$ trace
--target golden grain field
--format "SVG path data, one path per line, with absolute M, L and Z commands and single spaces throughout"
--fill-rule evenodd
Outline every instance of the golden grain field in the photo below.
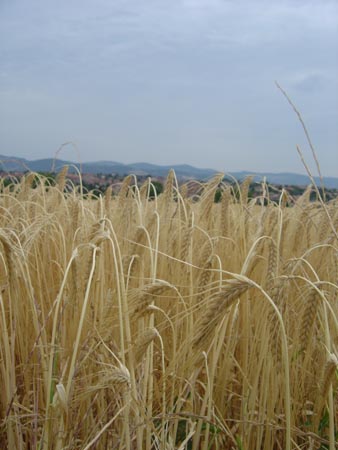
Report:
M 174 172 L 169 173 L 163 194 L 149 200 L 150 180 L 138 189 L 135 177 L 128 176 L 120 186 L 118 195 L 113 196 L 111 188 L 100 198 L 87 194 L 67 181 L 65 168 L 54 187 L 41 176 L 36 187 L 36 174 L 27 174 L 19 183 L 1 187 L 0 202 L 0 449 L 34 450 L 113 449 L 125 450 L 194 450 L 229 449 L 246 450 L 335 449 L 338 441 L 338 393 L 337 389 L 338 345 L 338 199 L 328 202 L 310 201 L 310 188 L 296 202 L 282 190 L 278 202 L 271 201 L 265 185 L 262 198 L 248 199 L 249 180 L 244 181 L 235 192 L 233 187 L 222 182 L 222 174 L 201 186 L 195 196 L 189 195 L 189 183 L 178 187 Z M 214 203 L 215 190 L 221 188 L 221 202 Z

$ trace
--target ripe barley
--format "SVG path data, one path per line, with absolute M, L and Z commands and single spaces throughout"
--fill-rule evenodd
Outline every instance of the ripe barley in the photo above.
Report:
M 158 337 L 158 332 L 156 328 L 150 328 L 145 330 L 137 340 L 135 344 L 133 349 L 136 362 L 138 362 L 145 356 L 146 352 L 147 349 L 151 342 L 157 337 Z
M 304 310 L 302 319 L 300 327 L 300 343 L 301 349 L 306 350 L 313 332 L 313 329 L 315 324 L 318 308 L 319 297 L 318 293 L 314 288 L 310 288 L 307 293 L 304 300 Z
M 212 268 L 213 255 L 211 255 L 206 261 L 201 272 L 197 282 L 197 293 L 198 291 L 197 303 L 198 303 L 203 300 L 205 287 L 209 284 L 211 279 L 212 273 L 210 269 Z
M 66 182 L 66 178 L 68 171 L 69 168 L 66 164 L 61 170 L 57 176 L 56 179 L 57 184 L 59 189 L 61 193 L 64 191 Z
M 267 287 L 267 292 L 272 291 L 275 285 L 275 278 L 278 274 L 277 273 L 277 256 L 278 258 L 276 245 L 274 241 L 270 241 L 269 246 L 268 264 L 268 268 Z
M 241 201 L 243 205 L 246 205 L 248 201 L 248 195 L 250 186 L 253 180 L 253 176 L 247 176 L 241 184 L 240 188 L 241 194 Z
M 182 236 L 180 255 L 180 259 L 184 261 L 186 261 L 188 257 L 189 253 L 189 249 L 191 244 L 192 233 L 193 231 L 192 227 L 187 227 L 183 229 Z
M 237 279 L 227 280 L 227 285 L 218 293 L 211 297 L 207 304 L 207 308 L 203 312 L 202 316 L 196 327 L 196 332 L 192 342 L 194 348 L 207 343 L 209 337 L 216 328 L 218 323 L 222 320 L 223 316 L 227 311 L 239 298 L 243 293 L 247 291 L 250 286 L 247 282 L 239 281 Z
M 179 187 L 174 173 L 170 171 L 164 193 L 154 200 L 148 198 L 150 179 L 139 189 L 133 176 L 126 177 L 116 197 L 109 187 L 103 199 L 83 192 L 65 179 L 54 185 L 39 175 L 31 174 L 18 183 L 0 187 L 0 381 L 3 395 L 0 401 L 0 448 L 34 448 L 89 448 L 95 443 L 97 450 L 116 447 L 128 450 L 191 446 L 194 450 L 238 447 L 267 450 L 274 448 L 307 448 L 309 438 L 335 449 L 337 347 L 338 343 L 337 252 L 335 234 L 324 227 L 338 223 L 337 201 L 326 204 L 327 210 L 318 202 L 310 200 L 310 191 L 299 201 L 278 196 L 264 182 L 259 200 L 248 202 L 249 181 L 244 181 L 239 189 L 219 176 L 207 183 L 194 182 Z M 221 204 L 214 203 L 216 189 L 222 190 Z
M 126 366 L 120 363 L 118 367 L 115 367 L 110 370 L 107 374 L 105 378 L 107 384 L 111 384 L 119 389 L 130 389 L 131 381 L 130 377 L 130 373 Z
M 149 313 L 148 307 L 152 302 L 157 297 L 161 295 L 171 287 L 167 283 L 160 281 L 154 283 L 147 285 L 140 289 L 133 289 L 128 295 L 128 300 L 130 316 L 134 319 L 137 319 L 145 314 Z
M 323 399 L 326 399 L 328 394 L 331 383 L 333 383 L 336 377 L 336 372 L 338 368 L 338 360 L 337 356 L 333 353 L 331 353 L 328 358 L 324 368 L 323 375 L 321 383 L 321 394 Z

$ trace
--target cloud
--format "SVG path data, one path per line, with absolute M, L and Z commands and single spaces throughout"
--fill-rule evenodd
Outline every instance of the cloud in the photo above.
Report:
M 276 78 L 286 90 L 291 89 L 297 104 L 306 111 L 317 111 L 316 119 L 327 129 L 327 112 L 331 111 L 333 124 L 337 119 L 337 109 L 333 96 L 338 92 L 337 81 L 338 3 L 334 0 L 268 0 L 62 0 L 51 2 L 40 0 L 0 0 L 0 34 L 1 82 L 3 118 L 0 129 L 10 144 L 16 140 L 19 149 L 24 145 L 44 149 L 44 143 L 37 140 L 41 119 L 44 123 L 46 141 L 51 134 L 56 142 L 79 136 L 93 148 L 97 145 L 107 149 L 120 144 L 130 151 L 130 160 L 134 159 L 133 147 L 145 152 L 153 148 L 167 148 L 170 157 L 188 161 L 190 156 L 181 149 L 200 149 L 200 158 L 207 153 L 202 148 L 218 148 L 213 152 L 215 166 L 221 164 L 223 147 L 234 145 L 234 160 L 243 148 L 261 151 L 265 148 L 274 148 L 278 139 L 282 155 L 286 147 L 284 133 L 289 135 L 291 148 L 297 140 L 289 129 L 281 130 L 280 123 L 293 123 L 293 118 L 278 117 L 281 101 L 273 82 Z M 17 134 L 8 132 L 12 123 L 27 130 L 25 143 Z M 280 130 L 280 137 L 271 136 L 273 128 Z M 326 140 L 324 147 L 336 148 Z
M 303 30 L 323 30 L 328 33 L 336 29 L 338 23 L 336 2 L 330 1 L 319 2 L 307 1 L 261 1 L 183 0 L 149 0 L 145 1 L 127 0 L 116 0 L 112 2 L 105 0 L 90 1 L 86 0 L 79 1 L 63 0 L 53 3 L 37 0 L 22 2 L 14 1 L 11 9 L 8 5 L 3 18 L 0 22 L 3 36 L 7 35 L 7 43 L 15 48 L 23 44 L 27 48 L 40 47 L 45 43 L 51 46 L 71 46 L 78 47 L 86 43 L 89 50 L 97 45 L 105 45 L 117 38 L 129 44 L 128 48 L 134 49 L 145 43 L 154 45 L 166 42 L 180 44 L 205 41 L 220 44 L 257 44 L 275 40 L 289 41 Z
M 322 73 L 309 73 L 305 74 L 296 76 L 291 85 L 295 89 L 307 93 L 317 92 L 321 90 L 325 85 L 329 81 L 327 76 Z
M 336 1 L 288 0 L 273 1 L 269 0 L 168 0 L 116 0 L 112 2 L 108 0 L 60 0 L 56 2 L 47 2 L 43 0 L 11 0 L 3 3 L 0 19 L 0 55 L 4 73 L 8 73 L 7 82 L 14 73 L 37 79 L 43 76 L 47 78 L 59 77 L 67 72 L 85 78 L 91 73 L 96 72 L 104 75 L 129 72 L 131 76 L 143 70 L 150 74 L 152 65 L 157 70 L 156 64 L 162 64 L 174 71 L 176 66 L 178 71 L 190 60 L 193 67 L 198 59 L 209 64 L 215 54 L 233 67 L 254 66 L 253 74 L 261 64 L 265 64 L 265 72 L 275 71 L 274 79 L 282 72 L 290 76 L 290 68 L 294 65 L 293 71 L 299 70 L 298 64 L 309 64 L 311 58 L 317 66 L 317 54 L 322 55 L 324 51 L 336 50 L 335 42 L 338 37 L 338 6 Z M 311 74 L 312 82 L 303 82 L 304 90 L 314 84 L 316 75 Z M 306 71 L 318 72 L 318 67 L 305 67 Z

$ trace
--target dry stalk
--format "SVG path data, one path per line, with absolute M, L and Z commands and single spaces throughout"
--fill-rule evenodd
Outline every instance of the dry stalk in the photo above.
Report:
M 110 217 L 111 208 L 112 192 L 112 187 L 111 185 L 106 189 L 105 196 L 105 211 L 107 216 Z

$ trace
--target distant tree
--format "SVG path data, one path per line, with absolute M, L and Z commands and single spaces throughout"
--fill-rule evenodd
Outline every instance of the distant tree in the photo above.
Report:
M 215 193 L 214 200 L 215 203 L 219 203 L 221 201 L 222 195 L 222 190 L 219 188 L 218 188 Z
M 157 181 L 152 181 L 151 186 L 150 184 L 149 198 L 151 199 L 155 198 L 155 194 L 157 196 L 161 194 L 163 191 L 163 185 L 161 182 Z

